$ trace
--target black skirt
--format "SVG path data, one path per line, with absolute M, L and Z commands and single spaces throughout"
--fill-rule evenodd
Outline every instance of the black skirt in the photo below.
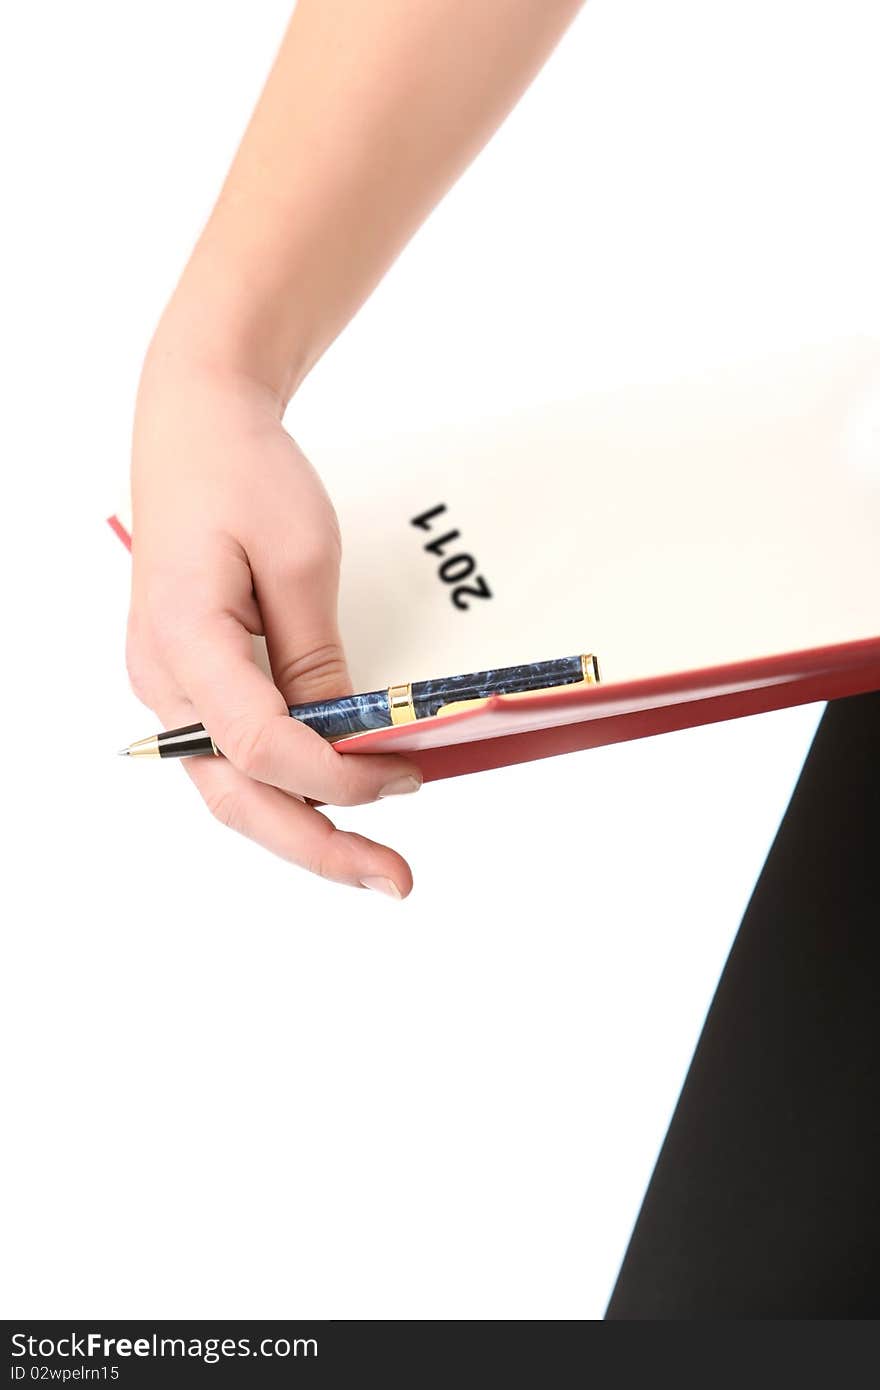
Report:
M 880 1314 L 880 692 L 834 702 L 827 707 L 721 978 L 631 1239 L 606 1316 L 611 1319 L 877 1318 Z

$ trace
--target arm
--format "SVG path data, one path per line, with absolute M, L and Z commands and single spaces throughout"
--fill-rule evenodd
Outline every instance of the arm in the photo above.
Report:
M 227 757 L 186 766 L 215 815 L 284 856 L 340 882 L 363 883 L 403 897 L 412 883 L 406 862 L 390 848 L 338 830 L 303 798 L 350 805 L 419 786 L 418 770 L 401 756 L 345 757 L 286 714 L 287 704 L 346 693 L 351 689 L 336 620 L 340 541 L 335 515 L 320 481 L 280 422 L 299 383 L 362 303 L 418 226 L 514 104 L 580 6 L 576 0 L 300 0 L 225 185 L 156 332 L 145 361 L 136 411 L 132 470 L 135 541 L 128 660 L 133 686 L 168 726 L 202 720 Z M 265 633 L 275 683 L 264 676 L 251 659 L 250 633 Z

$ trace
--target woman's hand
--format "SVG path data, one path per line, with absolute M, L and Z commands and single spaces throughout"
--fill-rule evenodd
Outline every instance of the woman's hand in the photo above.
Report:
M 167 727 L 202 721 L 227 759 L 194 759 L 185 766 L 215 814 L 278 853 L 332 879 L 405 896 L 412 884 L 408 866 L 393 850 L 335 828 L 306 799 L 347 805 L 418 787 L 418 771 L 400 756 L 344 756 L 286 713 L 288 704 L 351 691 L 335 618 L 340 546 L 336 517 L 318 478 L 281 425 L 285 405 L 429 212 L 514 104 L 579 8 L 581 0 L 442 0 L 374 0 L 300 0 L 224 186 L 161 322 L 144 369 L 136 417 L 133 466 L 134 564 L 128 659 L 133 686 Z M 251 633 L 267 637 L 274 685 L 252 660 Z
M 349 806 L 420 787 L 419 769 L 398 755 L 345 756 L 286 711 L 288 705 L 352 692 L 337 623 L 337 599 L 341 545 L 336 515 L 318 476 L 281 424 L 282 405 L 264 385 L 228 370 L 193 363 L 163 348 L 158 338 L 145 364 L 136 412 L 133 458 L 133 576 L 127 647 L 128 670 L 135 693 L 154 710 L 166 728 L 202 722 L 226 757 L 187 759 L 185 766 L 214 816 L 283 857 L 329 879 L 405 897 L 413 884 L 409 867 L 399 854 L 362 836 L 340 831 L 305 799 Z M 251 634 L 265 635 L 275 684 L 254 661 Z

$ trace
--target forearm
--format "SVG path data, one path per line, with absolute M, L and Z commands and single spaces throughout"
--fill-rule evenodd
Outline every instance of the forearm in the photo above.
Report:
M 581 4 L 576 0 L 299 0 L 276 60 L 220 196 L 163 318 L 152 352 L 166 358 L 185 353 L 207 366 L 227 368 L 266 387 L 282 409 L 299 383 L 360 306 L 425 217 L 490 136 L 530 82 Z

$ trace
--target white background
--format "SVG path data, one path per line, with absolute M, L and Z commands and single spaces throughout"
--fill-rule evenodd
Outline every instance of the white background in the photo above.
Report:
M 5 205 L 2 254 L 5 634 L 4 1104 L 2 1312 L 7 1316 L 601 1317 L 717 977 L 821 711 L 814 706 L 428 787 L 413 801 L 345 811 L 339 821 L 395 843 L 413 862 L 416 888 L 403 905 L 313 880 L 212 823 L 179 770 L 117 761 L 115 747 L 153 727 L 127 688 L 122 659 L 129 559 L 102 520 L 123 494 L 132 401 L 143 347 L 223 174 L 286 21 L 287 1 L 154 0 L 150 3 L 7 6 L 0 46 Z M 875 4 L 592 0 L 519 109 L 433 217 L 294 404 L 289 425 L 327 440 L 497 411 L 604 383 L 633 381 L 878 326 Z

